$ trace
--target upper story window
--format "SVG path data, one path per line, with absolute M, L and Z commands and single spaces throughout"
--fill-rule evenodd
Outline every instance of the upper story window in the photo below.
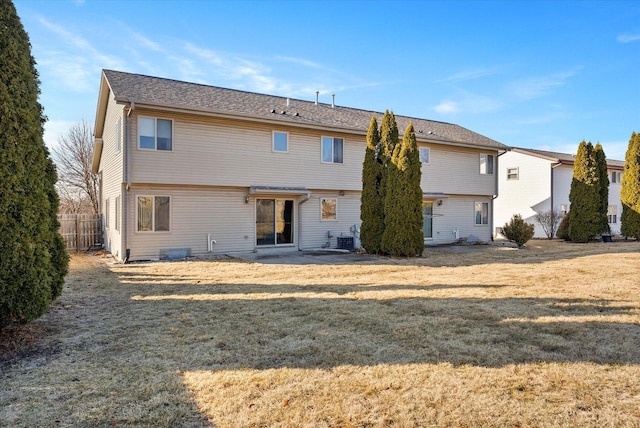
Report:
M 149 232 L 170 231 L 170 207 L 171 201 L 169 196 L 137 196 L 137 232 Z
M 115 152 L 119 152 L 121 148 L 121 118 L 120 118 L 116 121 L 115 126 Z
M 343 138 L 322 137 L 322 163 L 343 163 Z
M 519 168 L 515 167 L 517 168 L 507 168 L 507 180 L 518 180 L 519 178 Z
M 284 153 L 288 152 L 288 133 L 284 132 L 274 131 L 273 134 L 272 150 L 275 152 L 284 152 Z
M 622 172 L 618 171 L 611 171 L 611 175 L 610 182 L 613 183 L 621 183 Z
M 420 162 L 423 164 L 427 164 L 427 166 L 430 162 L 430 148 L 420 147 L 419 150 L 419 154 Z
M 480 174 L 493 174 L 494 172 L 494 156 L 489 154 L 480 154 Z
M 321 221 L 333 221 L 337 220 L 337 198 L 321 198 Z
M 172 120 L 151 118 L 145 117 L 139 117 L 139 148 L 142 149 L 172 151 Z

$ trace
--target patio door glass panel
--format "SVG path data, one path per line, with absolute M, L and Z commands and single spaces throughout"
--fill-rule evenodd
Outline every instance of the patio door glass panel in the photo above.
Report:
M 431 239 L 433 236 L 433 226 L 432 222 L 433 218 L 433 202 L 423 202 L 423 235 L 424 239 Z
M 258 246 L 263 245 L 270 245 L 293 244 L 293 220 L 294 200 L 256 199 L 256 243 Z

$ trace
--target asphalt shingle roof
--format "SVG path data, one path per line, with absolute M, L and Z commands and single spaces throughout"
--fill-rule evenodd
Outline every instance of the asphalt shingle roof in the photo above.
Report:
M 329 104 L 303 100 L 243 91 L 187 82 L 110 70 L 103 70 L 104 74 L 116 100 L 193 111 L 237 116 L 255 120 L 265 120 L 298 126 L 321 127 L 366 134 L 372 115 L 376 114 L 380 123 L 383 113 L 340 106 L 333 107 Z M 439 142 L 504 150 L 507 146 L 455 124 L 396 115 L 396 120 L 401 134 L 412 121 L 418 140 L 425 139 Z
M 536 149 L 520 148 L 514 148 L 520 151 L 528 152 L 532 154 L 541 156 L 547 158 L 553 159 L 560 162 L 573 164 L 575 160 L 575 155 L 563 153 L 540 150 Z M 612 167 L 616 167 L 623 168 L 625 162 L 620 160 L 607 159 L 607 165 Z

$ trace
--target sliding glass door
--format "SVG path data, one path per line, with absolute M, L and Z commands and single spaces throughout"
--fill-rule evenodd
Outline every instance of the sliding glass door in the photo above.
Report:
M 282 199 L 256 199 L 256 245 L 260 246 L 269 245 L 280 245 L 293 244 L 293 217 L 294 201 Z

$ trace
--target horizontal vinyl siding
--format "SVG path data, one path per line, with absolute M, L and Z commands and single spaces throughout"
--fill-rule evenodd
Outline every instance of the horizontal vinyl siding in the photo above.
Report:
M 467 194 L 492 195 L 497 194 L 496 186 L 497 160 L 497 152 L 465 149 L 439 145 L 425 145 L 421 144 L 420 147 L 430 147 L 430 163 L 422 166 L 422 172 L 421 187 L 425 193 Z M 480 174 L 480 153 L 494 154 L 494 174 Z
M 323 192 L 321 193 L 313 193 L 310 199 L 300 206 L 300 245 L 302 249 L 309 249 L 326 247 L 333 248 L 337 248 L 337 238 L 343 234 L 347 236 L 353 236 L 351 232 L 351 227 L 360 224 L 360 194 L 357 193 L 340 196 L 338 192 Z M 334 221 L 321 221 L 321 213 L 320 202 L 322 198 L 333 198 L 337 199 L 337 219 Z M 332 237 L 327 236 L 329 231 L 332 233 Z
M 116 223 L 116 197 L 120 195 L 122 186 L 123 176 L 123 149 L 124 141 L 123 108 L 115 103 L 114 99 L 110 97 L 107 107 L 103 135 L 103 147 L 99 171 L 102 175 L 101 213 L 105 214 L 105 202 L 108 198 L 109 203 L 108 224 L 104 223 L 105 243 L 105 248 L 119 259 L 123 258 L 121 254 L 121 245 L 122 221 L 120 231 L 116 231 L 115 227 Z M 119 119 L 121 121 L 119 130 L 120 136 L 120 150 L 116 152 L 116 124 Z M 105 223 L 108 217 L 104 217 Z
M 344 135 L 329 133 L 302 133 L 298 130 L 275 127 L 213 121 L 196 120 L 183 116 L 176 116 L 173 123 L 173 152 L 137 150 L 137 131 L 134 136 L 135 148 L 132 152 L 133 169 L 132 181 L 140 183 L 207 185 L 224 186 L 268 186 L 322 188 L 341 190 L 359 190 L 361 186 L 360 178 L 365 146 L 363 142 Z M 322 135 L 343 138 L 344 164 L 325 164 L 321 162 L 321 139 Z M 289 132 L 289 152 L 283 153 L 272 152 L 272 134 L 273 130 Z M 132 125 L 137 128 L 137 117 L 143 113 L 138 112 L 132 120 Z M 171 118 L 164 115 L 150 113 L 143 116 Z
M 478 237 L 480 241 L 487 242 L 491 240 L 491 224 L 478 226 L 475 225 L 475 202 L 485 202 L 489 203 L 489 217 L 491 217 L 491 197 L 477 196 L 479 197 L 470 197 L 468 196 L 462 197 L 455 196 L 444 199 L 440 207 L 434 202 L 433 211 L 433 239 L 427 241 L 427 244 L 443 244 L 455 242 L 455 230 L 458 230 L 460 239 L 465 239 L 472 235 Z
M 218 190 L 188 190 L 137 188 L 132 188 L 129 194 L 130 211 L 129 220 L 129 246 L 131 250 L 131 260 L 158 259 L 160 255 L 160 249 L 177 248 L 189 248 L 192 255 L 220 254 L 253 251 L 255 244 L 255 205 L 253 201 L 245 203 L 246 191 Z M 171 196 L 171 230 L 167 232 L 138 232 L 136 222 L 137 196 L 149 196 Z M 207 252 L 207 235 L 217 241 L 211 253 Z

